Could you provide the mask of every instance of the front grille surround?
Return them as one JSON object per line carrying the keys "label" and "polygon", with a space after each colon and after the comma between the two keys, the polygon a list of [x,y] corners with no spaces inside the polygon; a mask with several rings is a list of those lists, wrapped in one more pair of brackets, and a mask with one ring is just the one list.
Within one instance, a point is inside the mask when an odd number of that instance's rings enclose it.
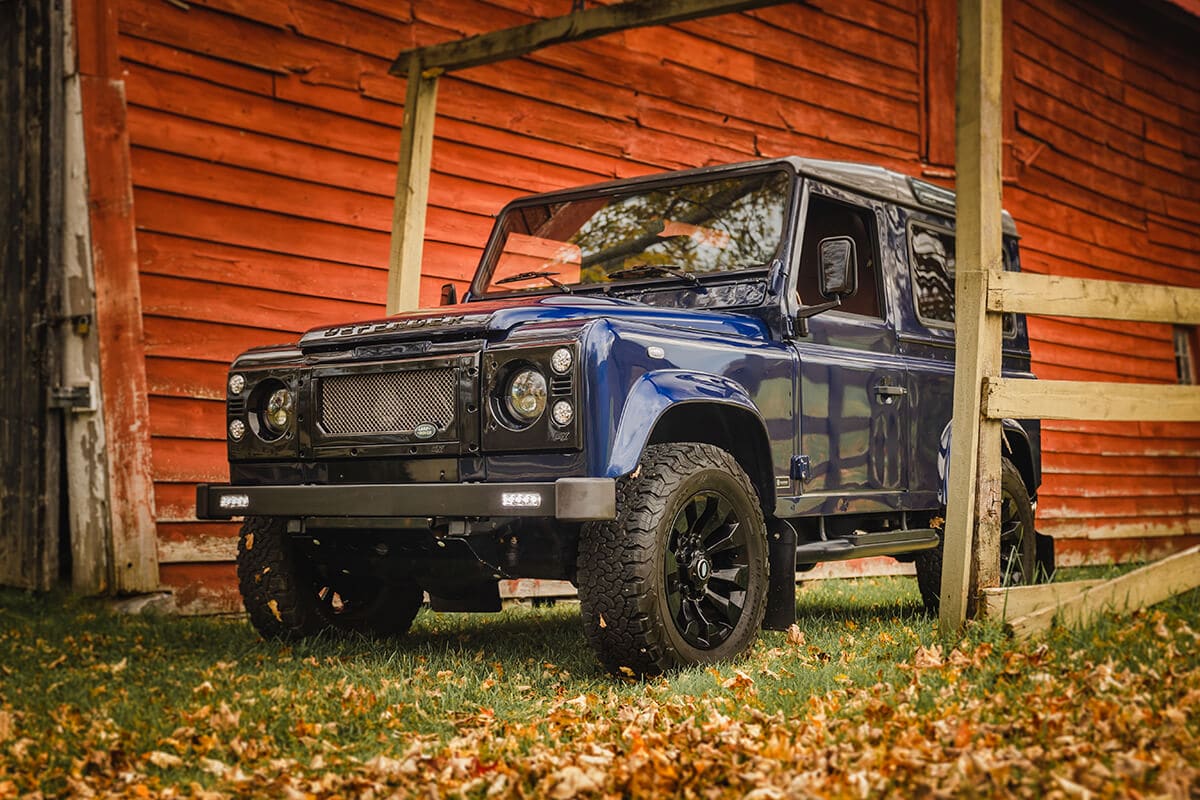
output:
{"label": "front grille surround", "polygon": [[438,436],[449,430],[457,418],[457,370],[449,366],[429,368],[333,375],[321,378],[318,384],[318,421],[324,433],[333,436],[381,434],[412,434],[419,426],[434,425]]}
{"label": "front grille surround", "polygon": [[299,430],[301,458],[468,455],[479,450],[479,353],[461,353],[453,355],[366,361],[315,366],[304,373],[301,394],[303,401]]}

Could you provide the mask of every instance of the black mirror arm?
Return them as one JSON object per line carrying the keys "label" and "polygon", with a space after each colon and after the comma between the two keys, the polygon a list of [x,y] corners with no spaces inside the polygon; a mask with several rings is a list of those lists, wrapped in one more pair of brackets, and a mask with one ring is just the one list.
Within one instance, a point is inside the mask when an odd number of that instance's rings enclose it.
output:
{"label": "black mirror arm", "polygon": [[795,318],[799,336],[804,337],[808,336],[809,332],[807,321],[810,318],[826,311],[839,307],[842,303],[842,297],[839,295],[832,300],[827,302],[811,306],[803,306],[795,312]]}

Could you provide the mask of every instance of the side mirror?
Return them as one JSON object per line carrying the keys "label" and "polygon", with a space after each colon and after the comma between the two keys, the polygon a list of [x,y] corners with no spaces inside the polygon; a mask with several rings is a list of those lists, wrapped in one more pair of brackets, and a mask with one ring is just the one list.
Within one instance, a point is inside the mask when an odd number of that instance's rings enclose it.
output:
{"label": "side mirror", "polygon": [[824,238],[818,244],[820,266],[819,287],[822,294],[826,297],[836,297],[843,298],[853,295],[857,289],[857,263],[854,239],[846,236]]}
{"label": "side mirror", "polygon": [[458,301],[456,284],[450,283],[446,283],[441,286],[440,304],[443,306],[455,305]]}

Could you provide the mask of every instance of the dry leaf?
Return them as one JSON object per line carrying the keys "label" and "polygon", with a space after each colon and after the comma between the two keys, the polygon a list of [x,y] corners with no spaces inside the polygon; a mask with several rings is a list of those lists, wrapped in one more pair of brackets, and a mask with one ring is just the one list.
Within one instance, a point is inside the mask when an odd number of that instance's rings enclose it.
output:
{"label": "dry leaf", "polygon": [[806,639],[805,632],[799,628],[797,624],[791,624],[787,630],[787,639],[788,643],[794,646],[802,646],[806,644]]}
{"label": "dry leaf", "polygon": [[245,537],[244,541],[245,543],[245,550],[250,552],[253,548],[254,544],[254,533],[248,533]]}
{"label": "dry leaf", "polygon": [[282,622],[282,620],[277,601],[274,599],[268,600],[267,606],[272,613],[276,620]]}
{"label": "dry leaf", "polygon": [[5,710],[0,710],[0,744],[12,738],[14,727],[13,715],[9,712]]}
{"label": "dry leaf", "polygon": [[599,614],[599,627],[602,629],[606,628],[607,624],[603,614]]}
{"label": "dry leaf", "polygon": [[181,766],[183,763],[183,759],[176,755],[161,751],[151,751],[147,757],[148,761],[155,766],[163,769],[167,769]]}

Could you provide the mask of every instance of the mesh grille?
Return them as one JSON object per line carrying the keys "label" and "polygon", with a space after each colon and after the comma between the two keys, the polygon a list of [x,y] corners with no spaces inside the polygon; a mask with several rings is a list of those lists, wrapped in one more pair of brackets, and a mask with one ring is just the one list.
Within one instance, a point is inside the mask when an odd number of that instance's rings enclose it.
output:
{"label": "mesh grille", "polygon": [[455,374],[452,368],[389,372],[326,377],[320,381],[321,424],[329,434],[408,433],[421,423],[433,423],[442,431],[453,422],[455,414]]}

